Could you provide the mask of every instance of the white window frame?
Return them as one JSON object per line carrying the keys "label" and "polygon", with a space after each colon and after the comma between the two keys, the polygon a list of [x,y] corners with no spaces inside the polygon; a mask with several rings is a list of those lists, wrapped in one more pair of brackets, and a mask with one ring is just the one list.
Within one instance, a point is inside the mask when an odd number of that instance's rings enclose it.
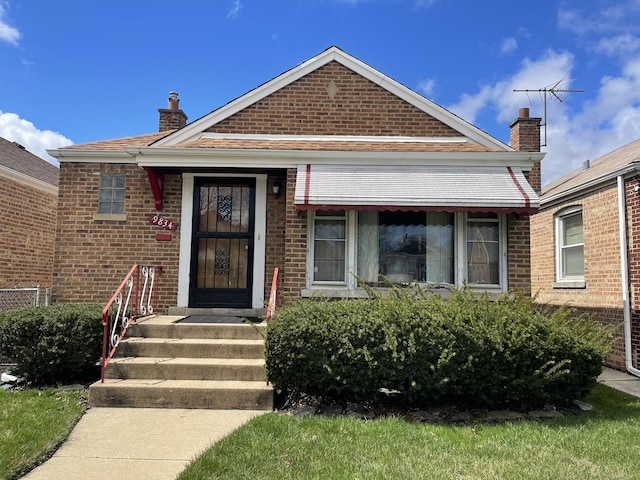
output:
{"label": "white window frame", "polygon": [[[556,282],[561,286],[562,284],[570,286],[584,287],[585,278],[584,273],[585,264],[584,239],[584,219],[582,206],[574,206],[562,210],[556,214],[554,219],[555,223],[555,250]],[[582,230],[583,240],[581,244],[577,243],[571,245],[571,247],[582,246],[583,275],[564,275],[563,250],[567,247],[563,241],[565,220],[580,214],[582,221]]]}
{"label": "white window frame", "polygon": [[[345,282],[314,281],[314,248],[315,212],[310,210],[307,213],[307,236],[308,240],[307,257],[307,289],[314,290],[330,290],[335,293],[341,290],[350,291],[357,289],[357,280],[353,274],[357,269],[357,241],[358,211],[345,211],[346,225]],[[454,286],[462,286],[467,284],[467,228],[468,214],[457,211],[454,215]],[[490,291],[500,293],[506,292],[508,288],[507,251],[507,240],[506,215],[498,212],[497,217],[499,232],[499,262],[500,284],[468,284],[471,288],[483,291]],[[320,218],[333,218],[324,216]],[[497,221],[492,219],[487,221]],[[474,221],[479,219],[470,219]]]}

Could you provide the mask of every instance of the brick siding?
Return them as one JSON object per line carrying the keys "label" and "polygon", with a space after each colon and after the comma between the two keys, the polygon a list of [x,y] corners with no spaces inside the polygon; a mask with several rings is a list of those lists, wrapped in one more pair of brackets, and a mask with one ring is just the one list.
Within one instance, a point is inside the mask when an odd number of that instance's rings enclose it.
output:
{"label": "brick siding", "polygon": [[[615,183],[584,196],[543,210],[533,216],[531,224],[532,294],[537,296],[538,302],[552,306],[568,304],[577,308],[579,312],[595,315],[601,322],[616,326],[616,341],[609,355],[607,362],[612,367],[624,367],[622,291],[621,282],[617,192]],[[571,206],[582,206],[584,245],[585,271],[585,288],[554,288],[555,276],[555,215]],[[629,191],[632,186],[627,186],[628,210],[629,220],[634,223],[634,218],[629,212],[637,211],[637,195],[631,195]],[[639,279],[640,265],[631,261],[631,278]],[[638,306],[638,294],[632,292],[632,306]],[[636,313],[634,336],[637,342],[639,331]],[[631,259],[635,257],[634,247],[630,239],[629,250]],[[637,280],[631,284],[637,286]]]}
{"label": "brick siding", "polygon": [[50,288],[52,284],[54,240],[56,228],[57,206],[57,195],[0,176],[0,213],[2,220],[0,227],[2,238],[2,251],[0,255],[0,288],[9,288],[18,287],[27,288],[39,285],[44,288]]}

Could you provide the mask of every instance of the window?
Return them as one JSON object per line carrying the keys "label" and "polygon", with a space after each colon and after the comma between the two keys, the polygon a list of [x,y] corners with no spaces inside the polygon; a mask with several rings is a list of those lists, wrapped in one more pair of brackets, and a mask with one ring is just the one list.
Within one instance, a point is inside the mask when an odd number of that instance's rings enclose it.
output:
{"label": "window", "polygon": [[106,174],[104,173],[100,175],[100,185],[99,196],[98,213],[103,214],[120,214],[124,213],[125,185],[125,174]]}
{"label": "window", "polygon": [[498,218],[496,214],[488,213],[479,214],[475,213],[468,213],[466,229],[467,235],[467,253],[466,251],[468,283],[483,285],[496,285],[500,283],[500,234]]}
{"label": "window", "polygon": [[345,267],[346,251],[346,217],[344,211],[326,211],[316,213],[313,231],[313,250],[314,254],[313,271],[313,278],[314,282],[344,282],[346,275]]}
{"label": "window", "polygon": [[358,243],[357,273],[359,277],[370,285],[385,284],[385,279],[394,283],[424,282],[454,283],[454,233],[453,214],[441,212],[373,212],[359,212],[357,233]]}
{"label": "window", "polygon": [[318,211],[310,213],[310,234],[312,238],[309,262],[312,273],[309,277],[311,287],[330,282],[354,289],[356,281],[350,273],[355,273],[359,279],[371,286],[384,287],[389,282],[400,284],[419,283],[425,284],[430,283],[460,285],[467,283],[493,288],[506,288],[506,276],[503,263],[505,239],[503,215],[491,213],[409,212],[373,211],[345,212]]}
{"label": "window", "polygon": [[556,276],[558,282],[584,281],[584,251],[583,222],[582,211],[580,207],[576,207],[565,211],[556,217]]}

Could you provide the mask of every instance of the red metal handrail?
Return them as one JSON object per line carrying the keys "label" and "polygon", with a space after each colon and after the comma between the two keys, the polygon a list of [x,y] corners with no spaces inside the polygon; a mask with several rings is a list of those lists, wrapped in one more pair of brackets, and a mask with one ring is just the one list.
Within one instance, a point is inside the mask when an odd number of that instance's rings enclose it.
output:
{"label": "red metal handrail", "polygon": [[161,272],[161,267],[134,265],[130,270],[105,306],[102,311],[103,329],[103,339],[101,369],[101,382],[104,382],[106,367],[113,356],[119,343],[126,334],[129,324],[142,317],[154,314],[157,306],[156,283],[156,275]]}
{"label": "red metal handrail", "polygon": [[279,269],[277,266],[274,270],[274,272],[268,304],[267,308],[266,317],[267,322],[271,318],[275,311],[279,298],[278,286],[279,274]]}

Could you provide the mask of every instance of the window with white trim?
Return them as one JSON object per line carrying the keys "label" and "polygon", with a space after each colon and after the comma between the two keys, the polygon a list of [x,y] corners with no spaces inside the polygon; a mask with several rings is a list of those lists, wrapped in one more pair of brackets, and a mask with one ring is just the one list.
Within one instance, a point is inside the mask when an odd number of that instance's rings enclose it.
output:
{"label": "window with white trim", "polygon": [[584,282],[584,250],[583,219],[581,207],[574,207],[563,211],[555,217],[556,227],[556,280],[559,282]]}
{"label": "window with white trim", "polygon": [[125,174],[116,174],[100,173],[100,182],[98,212],[100,214],[120,214],[124,213],[125,187]]}
{"label": "window with white trim", "polygon": [[505,241],[504,215],[492,213],[408,212],[374,211],[318,211],[309,213],[310,256],[308,261],[309,267],[309,287],[320,287],[329,284],[355,288],[357,283],[351,272],[371,287],[384,287],[389,282],[400,284],[441,284],[454,285],[471,284],[491,288],[506,290]]}

